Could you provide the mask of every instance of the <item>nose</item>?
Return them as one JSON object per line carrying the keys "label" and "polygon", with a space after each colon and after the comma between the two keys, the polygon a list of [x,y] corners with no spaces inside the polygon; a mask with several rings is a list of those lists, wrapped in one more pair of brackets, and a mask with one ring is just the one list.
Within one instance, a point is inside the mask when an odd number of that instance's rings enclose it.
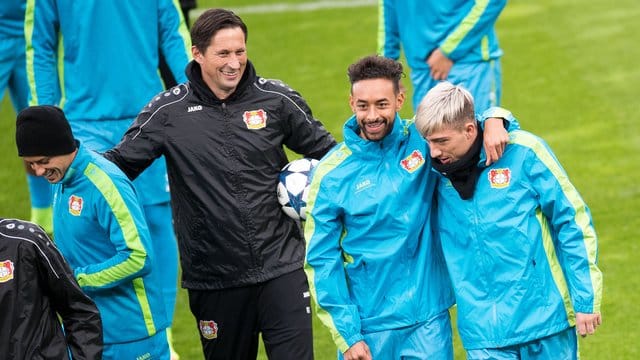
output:
{"label": "nose", "polygon": [[442,153],[442,152],[438,147],[431,143],[429,143],[430,152],[430,156],[433,158],[435,158],[439,157]]}
{"label": "nose", "polygon": [[374,106],[370,106],[372,107],[369,107],[366,113],[365,119],[369,121],[373,121],[379,118],[376,110]]}
{"label": "nose", "polygon": [[238,55],[234,54],[231,55],[232,58],[229,60],[228,65],[230,67],[235,70],[239,69],[240,67],[240,60]]}
{"label": "nose", "polygon": [[33,171],[36,176],[42,176],[45,174],[46,170],[43,166],[36,164],[31,164],[31,167]]}

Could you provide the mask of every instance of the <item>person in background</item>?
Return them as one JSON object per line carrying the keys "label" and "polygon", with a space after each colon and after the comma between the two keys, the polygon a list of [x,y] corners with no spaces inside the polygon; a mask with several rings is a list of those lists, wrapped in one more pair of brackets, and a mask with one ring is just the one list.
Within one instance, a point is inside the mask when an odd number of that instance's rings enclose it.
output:
{"label": "person in background", "polygon": [[[186,80],[184,70],[188,62],[190,43],[186,26],[177,2],[172,0],[84,0],[80,2],[72,0],[35,0],[28,2],[26,17],[27,62],[31,93],[30,105],[58,105],[64,110],[76,137],[89,149],[104,152],[117,144],[140,110],[152,96],[164,89],[158,70],[159,54],[163,54],[175,79],[181,82]],[[159,158],[135,183],[153,241],[156,266],[163,269],[162,287],[169,317],[173,319],[178,283],[178,254],[176,241],[172,226],[169,189],[164,158]],[[171,344],[171,328],[167,332]]]}
{"label": "person in background", "polygon": [[476,109],[480,112],[492,106],[500,106],[501,90],[501,71],[500,58],[503,54],[494,27],[499,16],[506,4],[506,0],[489,0],[485,1],[459,0],[444,1],[436,0],[381,0],[379,9],[378,54],[398,60],[402,48],[411,71],[411,78],[413,86],[413,106],[414,112],[427,91],[440,81],[447,80],[455,84],[461,84],[470,90],[476,101]]}
{"label": "person in background", "polygon": [[166,315],[160,279],[165,275],[162,268],[153,269],[151,239],[145,220],[131,181],[113,164],[100,155],[88,149],[79,141],[75,139],[69,124],[62,110],[56,107],[46,105],[29,107],[18,113],[16,124],[16,144],[19,156],[32,167],[34,173],[47,179],[53,186],[54,237],[57,245],[72,269],[74,276],[84,292],[97,304],[103,323],[105,359],[170,359],[170,353],[165,330],[171,324]]}
{"label": "person in background", "polygon": [[[164,85],[166,89],[171,88],[177,85],[178,83],[174,77],[161,51],[160,53],[159,60],[159,66],[158,66]],[[190,27],[190,11],[196,8],[197,6],[196,0],[179,0],[180,6],[187,28]]]}
{"label": "person in background", "polygon": [[191,310],[198,324],[205,358],[256,359],[260,332],[270,359],[310,359],[314,356],[308,283],[302,267],[304,259],[304,240],[299,224],[282,211],[276,194],[279,172],[288,161],[284,146],[306,157],[319,159],[335,145],[335,140],[315,118],[302,96],[282,82],[259,77],[247,54],[247,26],[235,13],[223,9],[209,9],[197,18],[191,29],[193,61],[187,67],[188,82],[156,96],[143,109],[120,143],[104,155],[134,179],[155,159],[164,155],[167,161],[173,211],[182,267],[182,284],[188,291]]}
{"label": "person in background", "polygon": [[[347,69],[351,87],[350,105],[354,115],[344,124],[344,141],[322,159],[315,169],[309,193],[305,234],[307,242],[306,271],[319,318],[330,330],[339,352],[337,358],[351,360],[418,358],[423,359],[453,359],[453,352],[449,308],[455,302],[441,250],[433,238],[432,218],[435,204],[432,199],[437,180],[428,157],[428,146],[417,131],[412,120],[401,120],[398,113],[405,101],[405,94],[400,88],[400,80],[403,75],[402,63],[380,56],[366,56],[353,64]],[[494,134],[496,141],[488,147],[495,155],[491,162],[498,158],[507,139],[502,119],[489,119],[487,132]]]}
{"label": "person in background", "polygon": [[[458,316],[458,329],[469,359],[579,359],[576,330],[582,336],[593,334],[602,321],[600,310],[602,302],[602,274],[597,265],[597,239],[589,209],[571,182],[554,154],[543,140],[526,131],[518,130],[509,132],[510,140],[501,159],[486,167],[483,161],[485,154],[481,147],[483,134],[474,116],[473,97],[465,88],[443,81],[429,91],[420,105],[416,118],[416,126],[429,143],[433,166],[439,179],[436,193],[438,205],[436,218],[441,244],[456,296]],[[513,121],[513,116],[504,110],[493,108],[485,111],[485,116],[498,116]]]}
{"label": "person in background", "polygon": [[[28,106],[29,89],[26,70],[25,53],[26,49],[24,27],[26,0],[4,0],[0,10],[0,97],[7,88],[16,114]],[[52,234],[51,201],[52,203],[50,184],[44,179],[33,174],[28,166],[25,166],[30,200],[30,220],[44,228],[48,234]]]}
{"label": "person in background", "polygon": [[102,358],[102,324],[98,309],[93,301],[82,291],[66,261],[43,229],[36,224],[16,219],[0,218],[0,302],[3,306],[0,314],[0,353],[4,359],[52,359],[69,360],[69,353],[74,360],[94,360]]}

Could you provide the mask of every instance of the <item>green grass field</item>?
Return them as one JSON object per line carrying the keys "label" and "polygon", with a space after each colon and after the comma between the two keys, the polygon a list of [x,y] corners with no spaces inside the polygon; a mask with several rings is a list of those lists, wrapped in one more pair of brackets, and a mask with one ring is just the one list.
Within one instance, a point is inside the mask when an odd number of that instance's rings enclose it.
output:
{"label": "green grass field", "polygon": [[[640,21],[640,8],[636,0],[619,0],[613,8],[611,2],[603,0],[528,1],[516,0],[509,2],[498,23],[498,32],[505,55],[503,59],[503,106],[511,110],[521,122],[522,127],[546,138],[591,209],[599,237],[600,253],[599,263],[604,275],[603,323],[595,336],[580,340],[581,359],[640,359],[640,329],[634,321],[639,318],[633,309],[640,301],[640,281],[638,261],[640,242],[640,188],[637,183],[640,179],[640,121],[636,120],[640,87]],[[307,99],[315,114],[338,139],[342,138],[342,123],[349,115],[346,67],[358,58],[375,52],[377,13],[374,0],[368,5],[350,8],[336,8],[329,5],[338,2],[316,1],[329,7],[310,11],[299,11],[293,6],[309,0],[198,0],[199,7],[228,6],[237,10],[249,27],[248,54],[262,76],[281,79],[299,91]],[[0,106],[0,130],[6,135],[0,138],[0,151],[5,154],[0,159],[0,217],[29,218],[29,207],[27,189],[21,163],[17,157],[14,143],[15,115],[6,95]],[[202,359],[195,323],[190,313],[185,293],[180,291],[174,327],[175,346],[184,360]],[[317,320],[314,326],[316,359],[335,359],[335,349],[326,329]],[[266,11],[245,6],[287,3],[294,10]],[[456,359],[465,359],[462,349],[456,337]],[[401,113],[406,117],[412,116],[410,103]]]}

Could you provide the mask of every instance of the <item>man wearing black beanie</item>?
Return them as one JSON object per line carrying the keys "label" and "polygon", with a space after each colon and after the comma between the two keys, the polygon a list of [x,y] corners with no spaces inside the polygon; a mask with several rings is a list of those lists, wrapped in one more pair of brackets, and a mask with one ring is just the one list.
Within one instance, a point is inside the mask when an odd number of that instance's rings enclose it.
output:
{"label": "man wearing black beanie", "polygon": [[54,106],[33,106],[23,110],[17,115],[16,130],[16,143],[18,150],[18,154],[33,170],[36,175],[45,177],[52,184],[60,181],[77,153],[77,145],[68,122],[62,110]]}
{"label": "man wearing black beanie", "polygon": [[150,235],[138,199],[131,182],[118,167],[100,155],[84,147],[81,142],[75,139],[63,111],[53,106],[33,106],[22,111],[17,115],[16,130],[16,143],[19,155],[34,171],[36,175],[45,177],[52,184],[53,200],[53,233],[56,244],[68,262],[80,287],[97,304],[103,323],[104,345],[104,359],[134,358],[169,359],[169,350],[165,330],[169,324],[161,291],[161,275],[158,270],[152,271],[152,252]]}

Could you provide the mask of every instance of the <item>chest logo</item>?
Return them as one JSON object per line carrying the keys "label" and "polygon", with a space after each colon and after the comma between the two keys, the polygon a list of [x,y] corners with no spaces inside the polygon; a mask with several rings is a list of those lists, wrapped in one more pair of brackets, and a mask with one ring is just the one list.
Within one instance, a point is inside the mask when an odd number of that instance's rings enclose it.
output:
{"label": "chest logo", "polygon": [[267,117],[267,113],[262,109],[258,109],[260,110],[245,111],[243,115],[243,119],[248,129],[253,130],[260,129],[266,127]]}
{"label": "chest logo", "polygon": [[14,266],[13,262],[9,260],[5,260],[0,262],[0,283],[3,283],[13,279],[14,275]]}
{"label": "chest logo", "polygon": [[488,174],[488,177],[491,187],[499,189],[508,187],[510,183],[511,177],[511,172],[509,168],[503,168],[501,169],[491,169]]}
{"label": "chest logo", "polygon": [[192,112],[201,111],[203,109],[202,105],[196,105],[192,106],[188,106],[187,111],[188,113]]}
{"label": "chest logo", "polygon": [[79,216],[81,214],[83,207],[83,198],[75,195],[71,195],[69,199],[68,206],[69,204],[69,213],[75,216]]}
{"label": "chest logo", "polygon": [[373,185],[370,179],[366,179],[362,181],[361,181],[356,184],[356,193],[361,191],[372,186]]}
{"label": "chest logo", "polygon": [[404,169],[410,173],[414,172],[423,165],[425,161],[423,156],[419,150],[414,150],[410,155],[401,161],[401,165]]}
{"label": "chest logo", "polygon": [[217,338],[218,332],[218,326],[216,322],[211,320],[207,321],[203,320],[199,320],[199,328],[202,335],[205,339],[213,339]]}

